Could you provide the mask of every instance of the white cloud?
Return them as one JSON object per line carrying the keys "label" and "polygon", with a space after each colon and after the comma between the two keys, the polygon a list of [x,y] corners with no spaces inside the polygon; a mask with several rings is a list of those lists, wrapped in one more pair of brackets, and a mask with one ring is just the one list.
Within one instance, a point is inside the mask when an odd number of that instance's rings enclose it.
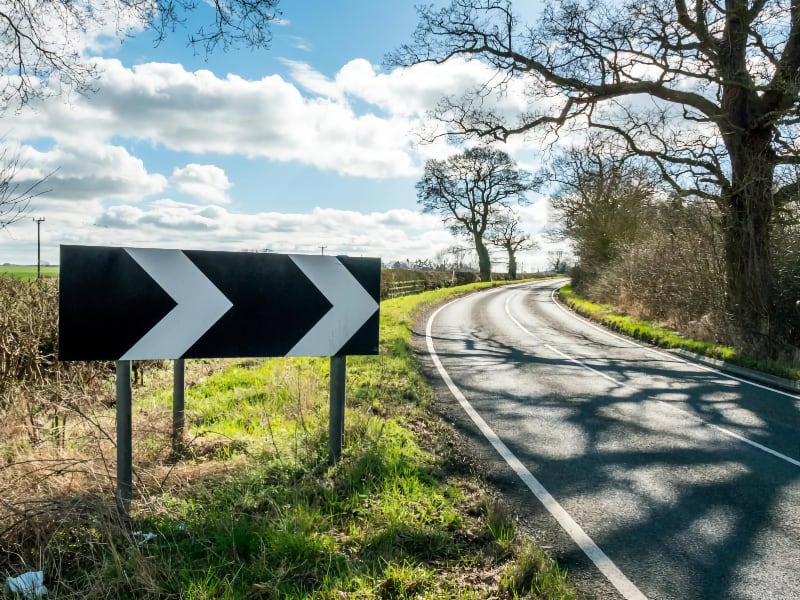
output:
{"label": "white cloud", "polygon": [[356,59],[343,66],[336,76],[336,82],[346,93],[369,102],[394,115],[424,116],[425,112],[434,108],[442,97],[451,94],[457,96],[465,90],[479,85],[491,76],[491,70],[485,65],[477,61],[452,60],[442,65],[423,63],[407,68],[394,69],[387,73],[379,72],[364,59]]}
{"label": "white cloud", "polygon": [[[95,224],[105,232],[99,235],[115,240],[114,245],[128,244],[131,239],[146,236],[150,246],[178,247],[186,249],[239,250],[255,250],[267,248],[275,252],[298,253],[318,253],[320,245],[326,245],[326,253],[371,256],[377,256],[385,259],[428,258],[453,241],[437,217],[406,210],[366,213],[328,208],[317,208],[308,213],[263,212],[252,214],[238,213],[219,206],[201,206],[169,200],[158,200],[146,207],[126,205],[112,206],[101,211]],[[96,237],[99,232],[95,228],[91,233]]]}
{"label": "white cloud", "polygon": [[[347,176],[386,178],[418,176],[426,157],[441,158],[457,150],[443,141],[420,147],[411,132],[421,127],[425,114],[444,93],[455,93],[486,78],[486,66],[458,61],[443,66],[423,65],[383,72],[361,59],[349,62],[331,79],[302,63],[292,63],[292,80],[273,75],[250,81],[231,73],[223,78],[207,70],[189,71],[179,64],[149,63],[129,68],[115,60],[97,59],[104,72],[98,92],[88,98],[76,97],[69,103],[49,102],[16,115],[8,138],[52,140],[48,150],[22,145],[27,164],[24,179],[30,181],[58,167],[50,182],[52,192],[38,200],[34,210],[47,215],[43,242],[51,262],[57,261],[57,243],[72,243],[235,250],[268,248],[280,252],[319,252],[319,245],[327,245],[326,252],[382,257],[386,260],[428,258],[455,242],[437,217],[403,209],[367,213],[320,207],[309,213],[243,212],[227,174],[204,157],[174,169],[168,178],[148,171],[143,162],[119,144],[144,142],[157,151],[164,148],[179,152],[257,157],[283,162],[294,161]],[[28,261],[29,247],[0,236],[0,261]],[[499,102],[503,110],[518,111],[525,99],[514,88]],[[27,239],[29,233],[22,222],[8,234]],[[539,227],[543,217],[530,213],[530,224]],[[154,195],[173,194],[174,198],[153,200]]]}
{"label": "white cloud", "polygon": [[[438,217],[404,209],[368,213],[319,207],[308,213],[263,212],[252,214],[238,213],[219,206],[200,206],[161,199],[145,207],[120,205],[105,209],[97,219],[97,225],[108,230],[116,245],[129,243],[125,240],[145,236],[151,241],[150,245],[211,250],[262,250],[268,247],[272,252],[316,254],[324,244],[326,254],[345,254],[353,256],[377,256],[384,260],[427,259],[455,242]],[[537,234],[546,221],[545,206],[541,204],[519,209],[524,225]]]}
{"label": "white cloud", "polygon": [[[381,73],[361,58],[348,63],[330,80],[303,63],[292,62],[293,83],[275,75],[249,81],[231,73],[222,79],[208,70],[188,71],[180,64],[148,63],[129,68],[112,59],[97,59],[103,74],[98,92],[89,98],[76,98],[69,104],[50,102],[21,114],[11,135],[49,136],[74,146],[88,139],[103,143],[115,136],[133,140],[144,140],[176,151],[262,157],[277,161],[295,161],[350,176],[386,178],[419,174],[425,159],[454,152],[444,141],[420,147],[413,132],[421,129],[425,115],[444,93],[456,93],[483,80],[488,74],[486,67],[476,62],[457,61],[441,66],[423,65]],[[518,113],[525,102],[520,90],[510,90],[499,102],[501,109]]]}
{"label": "white cloud", "polygon": [[333,80],[320,73],[304,62],[283,59],[282,62],[290,68],[292,79],[305,90],[324,97],[340,101],[344,101],[344,90]]}
{"label": "white cloud", "polygon": [[187,195],[200,202],[207,203],[228,203],[231,201],[226,191],[232,186],[223,169],[213,165],[203,165],[195,163],[191,163],[182,168],[176,168],[170,178],[170,182],[178,191]]}
{"label": "white cloud", "polygon": [[21,146],[19,152],[19,167],[14,182],[22,189],[50,175],[41,187],[49,191],[42,201],[67,200],[104,200],[108,199],[135,200],[161,192],[166,188],[167,180],[162,175],[148,173],[142,161],[128,153],[127,149],[117,146],[87,142],[81,145],[57,144],[47,151],[40,151],[28,145]]}
{"label": "white cloud", "polygon": [[43,135],[75,143],[85,139],[106,140],[113,136],[144,140],[175,150],[201,154],[209,152],[267,158],[278,161],[297,161],[344,174],[368,177],[393,177],[416,173],[419,168],[414,159],[413,145],[407,134],[412,124],[404,119],[378,117],[370,114],[357,115],[348,104],[321,97],[304,97],[294,85],[275,75],[250,82],[233,74],[221,79],[208,71],[187,72],[180,64],[150,63],[128,69],[116,60],[102,60],[104,71],[100,90],[89,99],[78,98],[72,105],[48,103],[40,107],[36,114],[26,110],[12,134]]}
{"label": "white cloud", "polygon": [[313,45],[309,41],[302,37],[298,36],[290,35],[286,35],[288,36],[283,36],[293,48],[307,52],[313,51]]}
{"label": "white cloud", "polygon": [[[444,249],[457,244],[469,247],[469,241],[454,239],[436,216],[405,209],[396,209],[366,213],[355,211],[319,207],[304,213],[259,212],[253,214],[237,212],[228,207],[181,202],[170,199],[106,206],[97,201],[85,201],[77,212],[74,201],[51,202],[47,209],[47,219],[42,228],[42,254],[45,261],[58,263],[58,244],[154,247],[235,251],[268,249],[274,252],[316,254],[324,244],[326,254],[379,257],[385,261],[429,259]],[[12,225],[7,232],[0,232],[0,263],[11,262],[30,264],[36,260],[35,229],[27,219]],[[527,230],[535,234],[545,221],[544,205],[519,209]],[[546,264],[543,251],[520,254],[519,260],[529,268]],[[496,268],[502,270],[504,257],[500,251]]]}

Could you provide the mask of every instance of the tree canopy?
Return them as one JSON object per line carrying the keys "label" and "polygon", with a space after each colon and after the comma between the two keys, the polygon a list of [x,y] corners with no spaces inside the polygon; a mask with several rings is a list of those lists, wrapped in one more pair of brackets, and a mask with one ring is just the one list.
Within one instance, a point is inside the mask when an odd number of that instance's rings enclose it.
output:
{"label": "tree canopy", "polygon": [[492,244],[506,251],[508,260],[508,278],[512,280],[517,279],[517,264],[516,253],[522,250],[530,250],[538,247],[538,243],[531,238],[529,234],[523,231],[520,216],[512,207],[495,214],[489,229],[489,239]]}
{"label": "tree canopy", "polygon": [[208,3],[191,0],[88,0],[81,2],[70,0],[10,0],[0,6],[0,83],[0,110],[15,106],[19,107],[34,99],[73,90],[83,93],[89,91],[98,73],[96,64],[86,50],[97,37],[123,35],[146,27],[155,33],[154,43],[159,43],[174,29],[185,24],[190,13],[208,13],[208,20],[189,34],[188,43],[208,52],[240,43],[253,47],[267,47],[272,39],[270,25],[279,17],[278,0],[216,0]]}
{"label": "tree canopy", "polygon": [[[727,307],[744,348],[762,351],[773,326],[768,290],[771,284],[770,223],[776,204],[795,197],[799,188],[794,165],[800,163],[798,135],[800,78],[800,3],[795,0],[729,0],[723,4],[712,0],[655,0],[651,2],[602,0],[558,0],[545,7],[536,25],[522,25],[506,0],[454,0],[445,8],[420,7],[420,21],[412,42],[400,48],[391,60],[397,64],[446,61],[456,57],[478,59],[494,68],[495,76],[464,96],[443,98],[435,115],[449,126],[449,134],[503,140],[513,135],[537,132],[561,133],[566,128],[597,128],[614,134],[621,150],[649,158],[680,195],[708,198],[718,204],[725,246]],[[527,108],[511,117],[484,101],[494,92],[503,93],[510,81],[516,79],[526,82]]]}
{"label": "tree canopy", "polygon": [[553,227],[551,234],[555,239],[572,241],[576,257],[580,259],[583,273],[591,276],[617,257],[626,246],[636,239],[640,228],[647,227],[646,211],[656,199],[658,188],[657,175],[642,160],[635,157],[613,155],[600,137],[592,136],[586,147],[569,149],[555,158],[548,172],[548,179],[557,186],[551,197]]}
{"label": "tree canopy", "polygon": [[503,209],[507,209],[514,203],[523,203],[527,201],[525,194],[538,186],[532,173],[519,169],[507,153],[487,146],[478,146],[444,160],[431,159],[426,162],[424,175],[416,185],[418,200],[425,212],[438,214],[454,233],[467,236],[473,240],[478,258],[481,277],[488,281],[491,275],[491,262],[484,238],[496,215]]}

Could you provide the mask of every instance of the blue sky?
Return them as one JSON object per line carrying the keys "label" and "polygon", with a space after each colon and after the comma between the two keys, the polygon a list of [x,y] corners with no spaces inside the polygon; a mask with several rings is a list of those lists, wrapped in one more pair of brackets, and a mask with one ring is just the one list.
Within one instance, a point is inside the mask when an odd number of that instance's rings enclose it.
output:
{"label": "blue sky", "polygon": [[[315,253],[322,244],[332,253],[383,257],[384,261],[429,258],[460,241],[453,238],[435,216],[420,214],[414,188],[426,159],[460,151],[442,142],[420,146],[414,132],[426,126],[425,114],[442,94],[453,93],[487,75],[483,66],[465,63],[402,70],[382,67],[384,56],[411,37],[418,18],[412,2],[282,0],[282,22],[272,27],[273,41],[270,50],[219,51],[207,57],[186,46],[187,31],[178,30],[156,47],[151,31],[103,44],[102,51],[93,50],[102,72],[95,95],[54,98],[5,117],[6,143],[16,146],[25,165],[18,177],[23,182],[57,169],[48,182],[49,193],[33,201],[31,216],[43,216],[43,260],[56,263],[60,243],[237,250],[268,249],[280,252]],[[35,263],[35,224],[29,217],[0,232],[0,263]],[[521,210],[526,229],[545,246],[522,257],[524,267],[545,266],[547,245],[541,234],[547,218],[546,200],[532,195],[533,204]],[[519,139],[505,148],[526,168],[536,168],[537,148]],[[522,110],[525,98],[512,92],[503,102],[508,110]],[[503,269],[501,253],[496,268]]]}

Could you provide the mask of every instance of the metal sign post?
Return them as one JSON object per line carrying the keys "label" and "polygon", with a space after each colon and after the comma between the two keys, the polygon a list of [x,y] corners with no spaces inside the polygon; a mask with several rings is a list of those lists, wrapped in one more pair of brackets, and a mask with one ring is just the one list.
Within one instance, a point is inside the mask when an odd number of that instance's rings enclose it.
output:
{"label": "metal sign post", "polygon": [[173,451],[178,452],[183,443],[185,434],[185,366],[184,359],[175,359],[173,366],[173,415],[172,434],[171,438]]}
{"label": "metal sign post", "polygon": [[127,514],[129,510],[132,497],[132,403],[131,380],[131,368],[130,361],[122,360],[116,362],[116,421],[117,443],[117,501],[122,513]]}
{"label": "metal sign post", "polygon": [[340,460],[343,443],[344,433],[345,399],[346,356],[331,356],[330,361],[330,385],[329,462],[334,465]]}

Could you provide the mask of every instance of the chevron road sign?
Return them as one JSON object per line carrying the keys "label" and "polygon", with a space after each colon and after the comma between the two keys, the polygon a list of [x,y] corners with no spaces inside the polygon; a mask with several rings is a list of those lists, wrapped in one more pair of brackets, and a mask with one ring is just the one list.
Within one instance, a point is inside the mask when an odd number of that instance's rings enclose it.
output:
{"label": "chevron road sign", "polygon": [[241,253],[143,248],[122,248],[61,245],[59,308],[59,360],[121,360],[238,357],[299,356],[337,356],[378,353],[380,259],[313,255]]}

